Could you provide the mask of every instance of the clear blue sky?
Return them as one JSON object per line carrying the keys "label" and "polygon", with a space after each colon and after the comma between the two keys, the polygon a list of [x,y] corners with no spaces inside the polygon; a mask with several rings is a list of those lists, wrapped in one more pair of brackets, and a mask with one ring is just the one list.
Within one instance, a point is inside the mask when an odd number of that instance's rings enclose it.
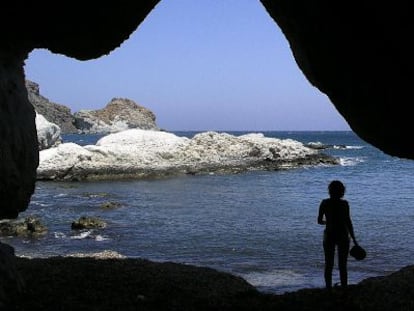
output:
{"label": "clear blue sky", "polygon": [[114,97],[128,98],[156,113],[158,126],[169,131],[180,130],[339,130],[349,130],[349,126],[325,95],[311,85],[303,75],[295,62],[287,41],[276,24],[270,17],[258,0],[162,0],[139,27],[121,47],[96,60],[79,61],[43,50],[36,50],[31,53],[25,64],[26,78],[40,84],[40,93],[51,101],[68,106],[74,112],[83,109],[101,109]]}

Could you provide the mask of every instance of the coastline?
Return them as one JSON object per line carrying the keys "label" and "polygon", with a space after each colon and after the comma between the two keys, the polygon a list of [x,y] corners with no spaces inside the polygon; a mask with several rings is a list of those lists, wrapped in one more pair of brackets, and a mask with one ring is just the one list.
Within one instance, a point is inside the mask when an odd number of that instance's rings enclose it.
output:
{"label": "coastline", "polygon": [[[209,303],[207,298],[203,300],[198,295],[210,295],[211,287],[203,288],[196,288],[197,284],[193,284],[206,279],[200,271],[196,271],[190,281],[183,282],[196,289],[182,289],[179,285],[178,277],[169,280],[166,275],[158,274],[145,269],[139,273],[133,271],[127,275],[121,270],[118,277],[112,275],[111,271],[118,271],[109,269],[104,265],[100,265],[101,261],[92,261],[89,267],[95,274],[89,275],[86,281],[78,276],[84,274],[86,264],[81,260],[64,261],[59,266],[54,263],[48,263],[52,258],[48,258],[43,261],[22,260],[19,264],[29,275],[30,286],[37,286],[38,288],[32,289],[26,305],[19,301],[22,310],[32,310],[37,308],[43,310],[71,310],[75,309],[88,310],[124,309],[129,310],[202,310],[246,310],[345,310],[412,310],[413,304],[412,274],[413,269],[409,267],[397,272],[392,278],[388,276],[360,282],[364,284],[351,285],[347,300],[346,309],[343,305],[341,293],[334,290],[332,297],[327,300],[327,292],[322,289],[303,289],[284,295],[263,295],[250,292],[245,295],[234,297],[228,297],[214,296]],[[128,288],[146,288],[153,282],[165,284],[159,287],[161,292],[153,293],[152,300],[147,300],[150,289],[146,296],[139,294],[139,299],[131,298],[121,284],[128,284]],[[63,282],[73,287],[70,300],[62,305],[61,297],[66,297],[68,289],[58,282]],[[400,256],[387,249],[388,245],[382,242],[384,248],[395,257]],[[37,265],[46,265],[51,271],[45,271]],[[169,293],[171,286],[179,287],[175,292]],[[361,187],[365,194],[369,193],[366,187]],[[146,274],[150,275],[144,280],[138,280]],[[122,263],[124,267],[130,265],[130,261]],[[384,254],[384,249],[378,249],[379,254]],[[375,230],[367,230],[378,236]],[[94,295],[101,298],[93,301]],[[119,300],[117,295],[123,297],[124,301]],[[104,279],[105,287],[99,283]],[[47,293],[51,293],[49,297],[45,300]],[[376,212],[379,206],[374,204]],[[76,272],[72,279],[72,271]],[[397,195],[401,197],[401,190]],[[359,206],[357,201],[354,206]],[[46,290],[42,288],[48,286]]]}

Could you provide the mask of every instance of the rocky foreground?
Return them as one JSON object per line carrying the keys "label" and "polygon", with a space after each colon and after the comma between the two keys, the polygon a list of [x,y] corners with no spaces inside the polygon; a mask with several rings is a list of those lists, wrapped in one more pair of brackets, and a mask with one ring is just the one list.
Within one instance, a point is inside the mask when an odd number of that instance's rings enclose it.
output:
{"label": "rocky foreground", "polygon": [[367,311],[389,310],[391,311],[414,310],[414,266],[410,266],[387,276],[368,279],[350,287],[346,292],[336,287],[330,292],[324,289],[306,289],[281,295],[259,293],[254,287],[241,278],[208,268],[172,263],[156,263],[141,259],[113,258],[99,259],[91,257],[77,258],[54,257],[41,259],[18,258],[16,265],[23,278],[25,289],[22,293],[9,297],[8,305],[3,305],[4,310],[18,311],[23,310],[120,310],[124,311],[135,310],[173,310],[190,311],[216,310],[220,311],[233,310],[260,311],[275,310],[298,311],[333,310],[340,311],[344,310]]}
{"label": "rocky foreground", "polygon": [[250,134],[235,136],[226,133],[208,132],[197,134],[192,138],[180,137],[168,132],[136,129],[131,129],[103,137],[94,145],[82,146],[72,143],[63,143],[55,147],[40,151],[37,178],[41,180],[82,180],[153,177],[186,174],[214,173],[219,172],[232,173],[250,170],[276,170],[294,168],[309,165],[339,165],[339,159],[328,156],[291,139],[280,139],[266,137],[262,134]]}

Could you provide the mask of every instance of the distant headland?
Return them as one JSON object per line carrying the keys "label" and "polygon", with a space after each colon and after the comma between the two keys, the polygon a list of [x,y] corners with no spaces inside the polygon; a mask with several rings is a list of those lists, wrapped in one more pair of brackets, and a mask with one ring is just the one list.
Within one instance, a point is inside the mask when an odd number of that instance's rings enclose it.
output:
{"label": "distant headland", "polygon": [[156,124],[156,117],[153,112],[129,99],[123,98],[114,98],[109,101],[104,108],[96,110],[82,110],[72,113],[70,108],[64,105],[53,102],[47,98],[40,94],[40,88],[38,84],[30,80],[26,80],[26,85],[29,100],[34,107],[36,112],[41,115],[48,121],[57,125],[61,129],[61,134],[78,133],[90,134],[94,133],[107,134],[134,128],[149,130],[160,130]]}

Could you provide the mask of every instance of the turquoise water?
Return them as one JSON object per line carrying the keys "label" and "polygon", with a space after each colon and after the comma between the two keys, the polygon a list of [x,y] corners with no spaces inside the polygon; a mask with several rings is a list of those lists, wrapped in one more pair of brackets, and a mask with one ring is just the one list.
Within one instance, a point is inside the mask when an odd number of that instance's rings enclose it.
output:
{"label": "turquoise water", "polygon": [[[414,249],[414,161],[395,158],[385,154],[361,140],[353,132],[263,132],[267,137],[290,138],[306,143],[315,141],[347,148],[330,148],[324,152],[340,157],[342,165],[301,168],[285,171],[263,171],[229,175],[182,176],[171,178],[106,182],[38,182],[30,207],[20,216],[37,215],[49,229],[47,235],[39,239],[5,238],[1,240],[14,246],[18,255],[41,256],[62,255],[77,252],[95,252],[105,250],[113,250],[130,257],[145,258],[155,261],[171,261],[215,268],[241,276],[261,290],[276,293],[281,293],[307,287],[323,287],[323,275],[322,226],[317,225],[316,218],[320,201],[327,196],[327,184],[333,179],[341,179],[347,187],[345,198],[349,201],[357,239],[368,252],[366,260],[359,262],[349,259],[349,279],[351,284],[366,278],[386,274],[413,263]],[[100,217],[108,223],[107,228],[83,232],[71,231],[70,223],[83,215]],[[99,136],[66,135],[63,139],[83,144],[93,144]],[[100,205],[106,202],[120,203],[118,208],[103,210]],[[192,132],[176,132],[180,136],[193,136]],[[338,282],[338,272],[334,270],[334,282]]]}

